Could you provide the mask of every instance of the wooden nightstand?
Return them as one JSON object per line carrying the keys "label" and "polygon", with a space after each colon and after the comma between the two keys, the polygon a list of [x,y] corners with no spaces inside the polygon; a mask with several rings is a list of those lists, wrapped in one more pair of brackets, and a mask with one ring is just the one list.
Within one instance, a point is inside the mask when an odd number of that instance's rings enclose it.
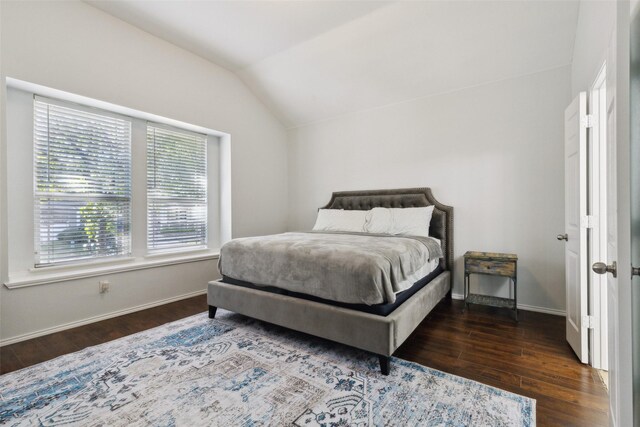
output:
{"label": "wooden nightstand", "polygon": [[[483,252],[467,251],[464,256],[464,293],[465,309],[468,308],[468,304],[479,304],[497,307],[505,307],[514,310],[515,314],[515,320],[518,321],[517,297],[517,255],[513,254]],[[472,273],[509,277],[513,283],[513,292],[514,298],[504,298],[470,293],[469,277]]]}

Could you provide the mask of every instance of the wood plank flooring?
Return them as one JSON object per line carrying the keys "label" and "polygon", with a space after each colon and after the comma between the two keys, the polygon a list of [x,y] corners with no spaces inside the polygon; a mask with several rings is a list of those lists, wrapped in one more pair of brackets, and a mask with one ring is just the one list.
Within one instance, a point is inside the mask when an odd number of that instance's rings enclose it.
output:
{"label": "wood plank flooring", "polygon": [[[607,426],[608,394],[595,370],[579,363],[564,338],[565,328],[564,317],[521,311],[520,322],[516,324],[504,310],[475,306],[463,314],[461,301],[445,300],[438,305],[394,355],[414,362],[537,399],[537,421],[539,426]],[[207,307],[204,295],[6,346],[0,348],[0,373],[6,373],[111,340],[205,311]]]}

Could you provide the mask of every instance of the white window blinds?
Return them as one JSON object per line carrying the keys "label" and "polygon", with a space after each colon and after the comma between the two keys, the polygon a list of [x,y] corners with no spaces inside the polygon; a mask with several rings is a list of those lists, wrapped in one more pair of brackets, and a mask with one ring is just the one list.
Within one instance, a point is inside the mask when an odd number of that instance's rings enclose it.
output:
{"label": "white window blinds", "polygon": [[34,102],[34,171],[35,265],[40,266],[118,256],[130,254],[131,170],[130,144],[131,138],[131,124],[128,120],[109,114],[63,105],[37,96]]}
{"label": "white window blinds", "polygon": [[149,252],[177,250],[206,246],[207,232],[207,151],[206,136],[176,129],[171,129],[149,124],[147,128],[147,236]]}

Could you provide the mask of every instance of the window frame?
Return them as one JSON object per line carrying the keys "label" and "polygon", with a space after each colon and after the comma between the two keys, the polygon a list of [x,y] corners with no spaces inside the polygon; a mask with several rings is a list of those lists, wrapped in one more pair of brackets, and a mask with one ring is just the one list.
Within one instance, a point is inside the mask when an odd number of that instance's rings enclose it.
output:
{"label": "window frame", "polygon": [[[108,262],[115,260],[130,258],[132,251],[132,197],[132,183],[133,179],[132,166],[133,118],[106,110],[53,98],[33,94],[33,115],[34,123],[32,136],[33,152],[33,191],[32,195],[33,203],[34,229],[33,237],[34,245],[34,252],[33,269],[46,269],[61,266],[69,266]],[[63,261],[56,261],[44,263],[39,263],[39,232],[42,226],[42,221],[38,221],[40,212],[37,206],[39,199],[46,198],[46,192],[38,191],[37,150],[36,144],[35,125],[37,103],[45,104],[89,114],[101,116],[123,121],[128,124],[128,139],[127,143],[128,159],[128,195],[119,197],[113,196],[89,196],[77,193],[64,192],[57,195],[60,199],[75,200],[83,202],[120,199],[128,203],[128,231],[125,236],[126,240],[126,250],[121,253],[103,256],[79,257]]]}
{"label": "window frame", "polygon": [[[146,178],[147,200],[146,210],[147,220],[146,247],[146,253],[150,256],[201,250],[208,250],[209,242],[209,169],[208,154],[209,150],[208,135],[194,132],[172,126],[165,125],[158,123],[146,122],[146,135],[147,174]],[[151,233],[149,229],[151,218],[150,210],[151,204],[151,198],[161,200],[160,198],[152,197],[150,187],[149,164],[149,156],[150,152],[149,145],[149,136],[148,131],[153,128],[164,130],[176,133],[180,133],[198,138],[203,138],[204,150],[204,174],[205,182],[204,195],[203,206],[205,212],[204,217],[205,220],[203,242],[198,245],[188,245],[176,246],[165,248],[152,248]],[[191,199],[184,197],[174,197],[171,199],[184,201]]]}
{"label": "window frame", "polygon": [[[0,253],[0,261],[6,266],[2,273],[2,281],[6,288],[13,289],[47,284],[76,279],[198,261],[217,259],[220,246],[231,239],[232,232],[231,199],[231,135],[228,133],[103,101],[6,76],[7,138],[3,177],[10,183],[1,190],[11,210],[5,209],[0,218],[0,225],[7,231],[6,236],[8,250]],[[132,203],[131,256],[112,259],[91,259],[87,262],[48,266],[44,268],[34,268],[33,161],[33,95],[40,96],[66,103],[70,103],[91,109],[95,108],[132,119]],[[207,135],[208,159],[208,229],[207,248],[165,253],[149,254],[146,249],[146,121]]]}

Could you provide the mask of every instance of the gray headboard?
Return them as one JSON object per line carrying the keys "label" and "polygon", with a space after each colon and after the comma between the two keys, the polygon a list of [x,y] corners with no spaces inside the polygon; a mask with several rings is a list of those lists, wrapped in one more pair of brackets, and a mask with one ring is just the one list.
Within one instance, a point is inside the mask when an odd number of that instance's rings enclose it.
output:
{"label": "gray headboard", "polygon": [[329,203],[322,209],[367,210],[377,207],[395,208],[435,206],[430,225],[430,235],[441,240],[445,256],[443,268],[449,271],[453,271],[453,207],[442,204],[434,198],[430,188],[413,188],[409,189],[372,190],[364,191],[352,191],[334,192]]}

